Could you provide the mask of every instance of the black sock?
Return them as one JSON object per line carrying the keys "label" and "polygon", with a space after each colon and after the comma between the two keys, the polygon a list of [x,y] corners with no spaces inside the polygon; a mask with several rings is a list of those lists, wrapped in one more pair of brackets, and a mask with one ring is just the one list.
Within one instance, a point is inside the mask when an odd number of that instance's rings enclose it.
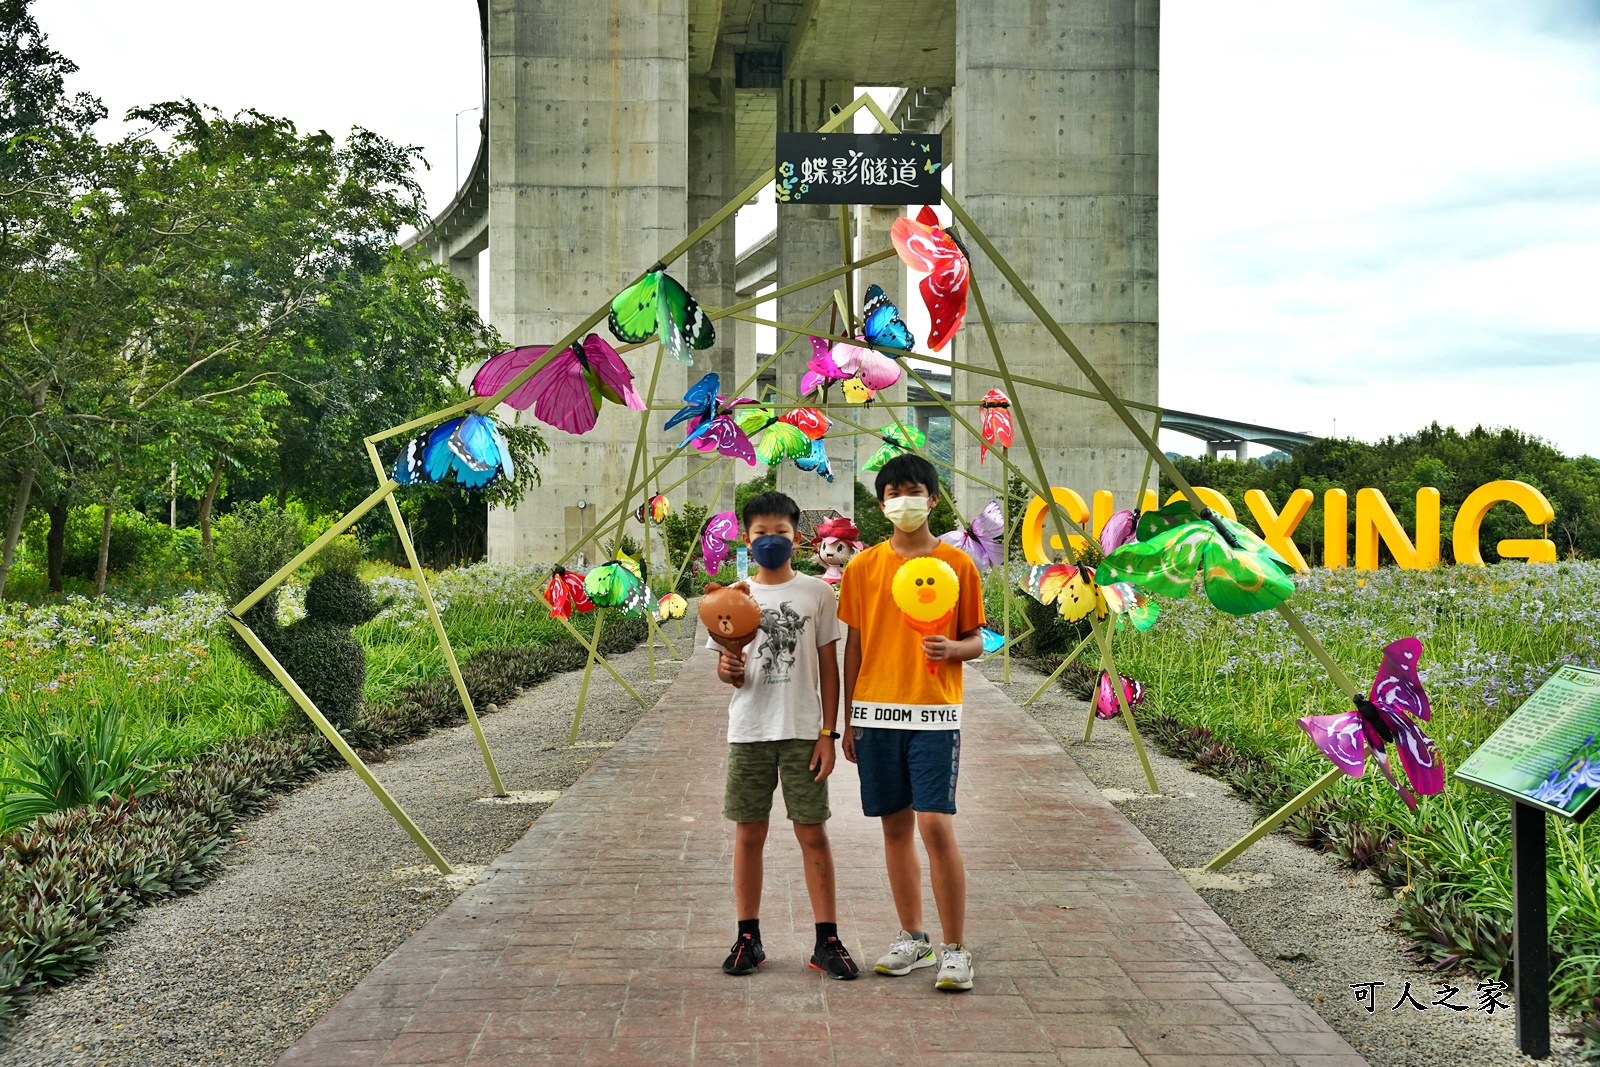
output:
{"label": "black sock", "polygon": [[830,922],[819,922],[815,924],[815,940],[817,946],[821,946],[831,937],[837,937],[837,924]]}
{"label": "black sock", "polygon": [[762,939],[760,931],[759,918],[754,919],[738,920],[738,935],[741,937],[747,934],[756,942],[760,943]]}

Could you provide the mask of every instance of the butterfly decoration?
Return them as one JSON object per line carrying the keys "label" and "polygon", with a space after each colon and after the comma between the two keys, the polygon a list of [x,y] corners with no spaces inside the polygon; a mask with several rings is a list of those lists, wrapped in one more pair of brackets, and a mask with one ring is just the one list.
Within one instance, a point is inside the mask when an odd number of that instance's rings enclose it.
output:
{"label": "butterfly decoration", "polygon": [[1062,618],[1068,621],[1076,621],[1086,617],[1092,611],[1101,619],[1109,612],[1107,601],[1095,579],[1094,571],[1087,567],[1056,563],[1030,566],[1019,579],[1019,586],[1029,595],[1044,605],[1056,605]]}
{"label": "butterfly decoration", "polygon": [[1126,622],[1131,622],[1135,629],[1141,632],[1149,630],[1159,618],[1159,605],[1149,593],[1130,583],[1119,582],[1100,587],[1100,591],[1110,612],[1117,616],[1117,628],[1122,629]]}
{"label": "butterfly decoration", "polygon": [[980,627],[980,633],[984,655],[991,655],[1001,650],[1007,644],[1004,635],[987,627]]}
{"label": "butterfly decoration", "polygon": [[1014,442],[1014,427],[1009,398],[1000,390],[991,388],[978,403],[981,413],[980,436],[980,465],[990,447],[1009,449]]}
{"label": "butterfly decoration", "polygon": [[1098,539],[1101,550],[1104,555],[1109,555],[1124,545],[1133,541],[1136,537],[1137,517],[1132,510],[1120,510],[1113,513],[1101,528]]}
{"label": "butterfly decoration", "polygon": [[602,564],[592,569],[584,579],[584,591],[596,607],[611,607],[620,609],[625,615],[636,615],[648,605],[650,600],[649,592],[637,570],[637,563],[619,558]]}
{"label": "butterfly decoration", "polygon": [[785,461],[810,456],[813,439],[805,430],[773,412],[771,408],[757,404],[739,406],[731,418],[744,434],[754,442],[755,457],[762,463],[769,466]]}
{"label": "butterfly decoration", "polygon": [[715,343],[715,328],[703,310],[682,285],[659,268],[649,272],[637,282],[622,291],[612,300],[608,325],[614,336],[626,343],[640,343],[657,334],[665,351],[684,364],[693,366],[692,350],[703,350]]}
{"label": "butterfly decoration", "polygon": [[991,500],[965,529],[955,529],[941,535],[939,539],[968,554],[973,560],[979,572],[983,573],[1000,563],[1002,556],[1001,538],[1004,532],[1003,514],[999,500]]}
{"label": "butterfly decoration", "polygon": [[831,422],[820,410],[810,407],[798,407],[790,410],[779,417],[780,421],[798,428],[811,440],[820,440],[830,428]]}
{"label": "butterfly decoration", "polygon": [[935,212],[925,204],[915,219],[897,218],[891,228],[891,240],[901,259],[911,270],[926,273],[919,286],[931,323],[927,343],[931,351],[937,352],[944,348],[965,319],[970,271],[969,262],[964,250],[954,236],[943,229]]}
{"label": "butterfly decoration", "polygon": [[891,302],[882,288],[876,284],[870,284],[865,291],[861,336],[868,344],[885,348],[912,351],[915,344],[914,336],[901,318],[898,308]]}
{"label": "butterfly decoration", "polygon": [[393,478],[401,485],[441,482],[453,472],[458,484],[469,489],[483,489],[502,476],[508,481],[515,479],[515,468],[509,448],[501,432],[492,420],[474,411],[464,416],[452,419],[409,441],[394,465]]}
{"label": "butterfly decoration", "polygon": [[831,483],[835,480],[830,467],[823,440],[819,438],[811,441],[811,449],[808,455],[794,458],[796,468],[809,473],[815,473],[824,478],[826,482]]}
{"label": "butterfly decoration", "polygon": [[[1368,752],[1372,754],[1379,768],[1409,808],[1416,810],[1418,795],[1434,795],[1444,790],[1445,776],[1439,752],[1418,723],[1431,720],[1431,707],[1417,670],[1422,644],[1416,637],[1406,637],[1385,646],[1381,664],[1366,698],[1354,697],[1355,709],[1334,715],[1304,717],[1297,720],[1319,750],[1349,776],[1362,777]],[[1394,773],[1385,747],[1392,742],[1398,752],[1406,782],[1400,781]]]}
{"label": "butterfly decoration", "polygon": [[738,522],[733,511],[724,511],[711,515],[702,531],[700,563],[708,577],[713,576],[721,569],[730,554],[730,545],[739,538]]}
{"label": "butterfly decoration", "polygon": [[801,395],[807,395],[820,387],[835,381],[842,381],[846,399],[852,403],[863,403],[871,400],[878,391],[892,387],[900,381],[903,371],[897,360],[868,348],[842,342],[829,346],[828,342],[812,337],[813,356],[801,381]]}
{"label": "butterfly decoration", "polygon": [[720,376],[713,372],[700,377],[685,393],[683,407],[664,424],[663,429],[667,430],[688,420],[697,420],[702,424],[709,422],[720,410],[719,402]]}
{"label": "butterfly decoration", "polygon": [[689,439],[695,449],[704,452],[716,452],[730,458],[741,459],[753,467],[757,462],[757,454],[749,437],[729,413],[724,412],[718,414],[705,424],[694,426]]}
{"label": "butterfly decoration", "polygon": [[900,454],[921,449],[926,443],[926,434],[915,427],[896,424],[884,428],[882,435],[883,443],[860,469],[870,472],[879,470],[889,460]]}
{"label": "butterfly decoration", "polygon": [[1203,574],[1205,596],[1214,606],[1228,614],[1242,616],[1272,608],[1288,599],[1293,591],[1292,568],[1270,546],[1241,525],[1209,510],[1198,517],[1187,500],[1176,500],[1156,512],[1147,512],[1138,522],[1138,540],[1120,546],[1099,564],[1100,579],[1106,583],[1129,582],[1156,594],[1181,598],[1187,595],[1197,574]]}
{"label": "butterfly decoration", "polygon": [[[595,425],[603,400],[635,410],[645,410],[645,404],[633,384],[632,373],[612,346],[593,332],[555,356],[507,396],[505,403],[520,411],[533,407],[535,417],[549,425],[575,435],[585,434]],[[477,396],[492,396],[549,351],[549,346],[525,346],[502,352],[490,358],[475,372],[471,389]]]}
{"label": "butterfly decoration", "polygon": [[[1102,719],[1114,719],[1121,713],[1114,686],[1108,673],[1101,670],[1096,689],[1095,716]],[[1131,713],[1132,708],[1142,703],[1145,695],[1145,687],[1142,683],[1126,675],[1118,674],[1118,678],[1123,690],[1123,696]]]}
{"label": "butterfly decoration", "polygon": [[585,592],[585,580],[583,576],[575,574],[558,565],[553,569],[543,592],[543,597],[550,606],[552,618],[570,618],[574,611],[583,612],[593,611],[595,607]]}
{"label": "butterfly decoration", "polygon": [[676,592],[670,592],[660,597],[657,603],[656,614],[658,621],[666,621],[670,619],[682,619],[686,615],[687,603],[684,597]]}
{"label": "butterfly decoration", "polygon": [[663,521],[670,512],[670,503],[667,497],[661,494],[652,496],[636,510],[635,517],[640,523],[653,522],[658,525]]}

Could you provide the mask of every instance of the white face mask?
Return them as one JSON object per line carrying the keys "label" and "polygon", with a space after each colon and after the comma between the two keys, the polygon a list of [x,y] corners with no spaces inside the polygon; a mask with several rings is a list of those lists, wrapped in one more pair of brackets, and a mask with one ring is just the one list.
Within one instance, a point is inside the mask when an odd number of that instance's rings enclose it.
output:
{"label": "white face mask", "polygon": [[905,532],[915,531],[925,523],[930,510],[930,498],[923,496],[902,496],[885,501],[882,506],[885,515],[894,526]]}

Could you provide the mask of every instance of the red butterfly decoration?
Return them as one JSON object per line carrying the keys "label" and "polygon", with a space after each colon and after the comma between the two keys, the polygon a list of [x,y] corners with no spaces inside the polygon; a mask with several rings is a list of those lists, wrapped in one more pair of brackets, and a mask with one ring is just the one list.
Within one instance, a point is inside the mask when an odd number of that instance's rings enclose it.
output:
{"label": "red butterfly decoration", "polygon": [[1014,439],[1013,417],[1010,408],[1010,401],[1006,394],[997,389],[991,389],[980,401],[979,406],[982,413],[980,455],[981,464],[989,447],[1010,448]]}
{"label": "red butterfly decoration", "polygon": [[811,440],[817,440],[823,437],[829,428],[831,422],[819,409],[806,407],[797,407],[778,417],[779,421],[792,425],[799,429]]}
{"label": "red butterfly decoration", "polygon": [[919,287],[930,316],[931,327],[927,341],[930,351],[939,352],[960,327],[966,313],[969,266],[966,254],[954,237],[943,229],[935,212],[926,204],[915,219],[897,217],[891,229],[891,239],[902,260],[913,270],[927,273]]}
{"label": "red butterfly decoration", "polygon": [[544,598],[550,606],[552,617],[561,618],[570,618],[574,611],[586,612],[593,611],[595,607],[585,592],[583,576],[574,574],[557,565],[553,570],[544,590]]}

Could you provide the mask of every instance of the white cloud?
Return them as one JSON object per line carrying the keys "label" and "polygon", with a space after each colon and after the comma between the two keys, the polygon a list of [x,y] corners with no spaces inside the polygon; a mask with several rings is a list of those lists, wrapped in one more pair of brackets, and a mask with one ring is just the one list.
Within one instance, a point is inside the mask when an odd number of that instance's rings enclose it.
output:
{"label": "white cloud", "polygon": [[[100,95],[116,120],[134,106],[185,96],[230,112],[249,107],[293,120],[302,131],[322,129],[341,136],[357,124],[400,143],[420,146],[432,169],[421,176],[430,208],[437,211],[455,194],[454,112],[481,104],[478,10],[471,0],[319,0],[278,0],[270,4],[240,4],[195,0],[162,0],[158,3],[98,0],[38,0],[33,9],[52,46],[80,65],[70,88]],[[469,167],[477,145],[476,111],[460,117],[461,169]]]}
{"label": "white cloud", "polygon": [[1399,0],[1314,6],[1235,0],[1226,5],[1164,5],[1162,35],[1162,397],[1176,407],[1326,433],[1337,417],[1339,433],[1368,438],[1417,429],[1430,421],[1516,425],[1571,451],[1600,453],[1600,431],[1586,399],[1600,394],[1600,300],[1594,296],[1600,229],[1600,42],[1593,5],[1580,3],[1470,4]]}

